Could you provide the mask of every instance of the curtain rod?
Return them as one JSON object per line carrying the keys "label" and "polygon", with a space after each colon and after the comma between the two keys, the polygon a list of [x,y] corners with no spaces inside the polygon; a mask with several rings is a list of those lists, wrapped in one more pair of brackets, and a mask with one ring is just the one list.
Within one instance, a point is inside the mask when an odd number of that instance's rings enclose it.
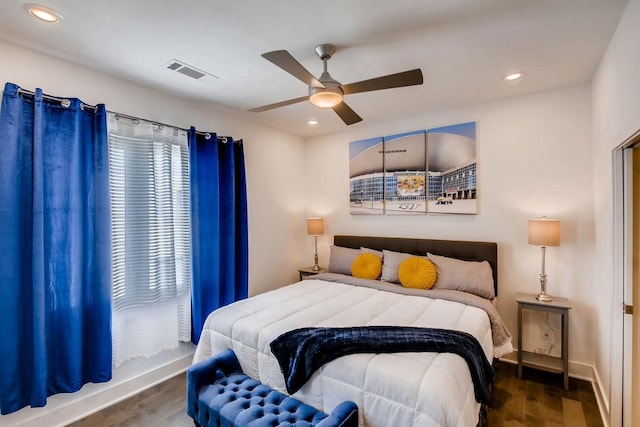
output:
{"label": "curtain rod", "polygon": [[[107,112],[111,113],[117,116],[129,119],[133,121],[144,121],[155,125],[172,127],[187,132],[191,130],[172,125],[124,114],[107,110]],[[60,102],[63,107],[67,108],[72,104],[68,99],[55,97],[43,94],[43,98],[52,101]],[[22,95],[35,96],[35,92],[20,88],[17,89],[18,95]],[[81,102],[80,105],[81,109],[89,109],[96,113],[97,110],[97,106],[86,104]],[[196,131],[196,134],[203,135],[207,139],[211,139],[211,134],[207,132]],[[222,136],[220,137],[216,137],[224,143],[228,142],[228,137]]]}
{"label": "curtain rod", "polygon": [[[68,108],[72,103],[67,99],[54,97],[44,94],[41,96],[45,99],[52,101],[60,102],[63,107]],[[35,92],[27,90],[21,88],[17,88],[18,95],[22,95],[35,96]],[[84,110],[85,108],[96,111],[98,107],[87,104],[80,102],[80,107]]]}
{"label": "curtain rod", "polygon": [[[117,118],[119,117],[128,119],[135,123],[137,121],[144,121],[161,127],[165,126],[170,127],[187,132],[191,130],[172,125],[159,122],[147,119],[137,117],[121,113],[111,111],[107,110],[107,112],[114,114]],[[201,135],[205,136],[205,139],[210,139],[212,135],[208,132],[195,131],[195,133]],[[228,142],[229,137],[221,136],[216,138],[224,143]]]}

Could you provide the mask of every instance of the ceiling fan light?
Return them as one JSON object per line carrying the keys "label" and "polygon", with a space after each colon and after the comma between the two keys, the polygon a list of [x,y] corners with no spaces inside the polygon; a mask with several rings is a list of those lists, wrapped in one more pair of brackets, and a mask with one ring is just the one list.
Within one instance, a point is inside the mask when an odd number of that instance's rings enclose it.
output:
{"label": "ceiling fan light", "polygon": [[311,87],[310,92],[309,101],[315,106],[322,108],[331,108],[341,103],[343,99],[343,95],[339,88],[319,88]]}
{"label": "ceiling fan light", "polygon": [[310,102],[314,105],[321,108],[331,108],[337,105],[342,102],[342,95],[332,92],[318,92],[310,95]]}

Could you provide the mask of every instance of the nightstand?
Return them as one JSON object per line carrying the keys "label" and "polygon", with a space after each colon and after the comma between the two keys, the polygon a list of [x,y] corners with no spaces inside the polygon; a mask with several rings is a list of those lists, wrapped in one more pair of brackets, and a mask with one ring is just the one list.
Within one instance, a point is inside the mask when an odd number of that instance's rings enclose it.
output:
{"label": "nightstand", "polygon": [[[518,378],[522,378],[522,370],[523,366],[531,367],[557,373],[562,373],[564,377],[564,389],[569,390],[568,366],[569,340],[569,310],[572,308],[567,298],[553,297],[553,301],[545,302],[537,300],[535,294],[517,293],[516,298],[518,306]],[[544,311],[543,312],[560,314],[562,319],[561,342],[561,357],[559,358],[547,355],[524,351],[522,349],[522,310]]]}
{"label": "nightstand", "polygon": [[304,268],[298,270],[299,274],[300,280],[302,280],[306,277],[314,275],[321,273],[324,273],[328,271],[326,268],[320,268],[320,270],[313,270],[313,266]]}

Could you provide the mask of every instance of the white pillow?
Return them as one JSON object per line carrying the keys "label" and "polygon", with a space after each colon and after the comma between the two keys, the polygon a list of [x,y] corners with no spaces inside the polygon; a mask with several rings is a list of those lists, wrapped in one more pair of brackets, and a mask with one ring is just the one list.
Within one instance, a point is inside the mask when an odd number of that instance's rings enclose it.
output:
{"label": "white pillow", "polygon": [[449,289],[462,291],[474,294],[487,299],[494,299],[495,295],[494,284],[491,265],[485,260],[481,262],[467,261],[427,253],[428,258],[436,265],[437,277],[434,289]]}

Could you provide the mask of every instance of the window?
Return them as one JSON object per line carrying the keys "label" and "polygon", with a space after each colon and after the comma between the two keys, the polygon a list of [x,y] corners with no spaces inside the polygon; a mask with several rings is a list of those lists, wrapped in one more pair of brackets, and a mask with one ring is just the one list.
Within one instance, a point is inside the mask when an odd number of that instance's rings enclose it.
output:
{"label": "window", "polygon": [[130,357],[149,357],[164,349],[177,347],[179,341],[190,341],[190,320],[190,203],[187,131],[109,114],[109,149],[113,255],[114,361],[115,367]]}

